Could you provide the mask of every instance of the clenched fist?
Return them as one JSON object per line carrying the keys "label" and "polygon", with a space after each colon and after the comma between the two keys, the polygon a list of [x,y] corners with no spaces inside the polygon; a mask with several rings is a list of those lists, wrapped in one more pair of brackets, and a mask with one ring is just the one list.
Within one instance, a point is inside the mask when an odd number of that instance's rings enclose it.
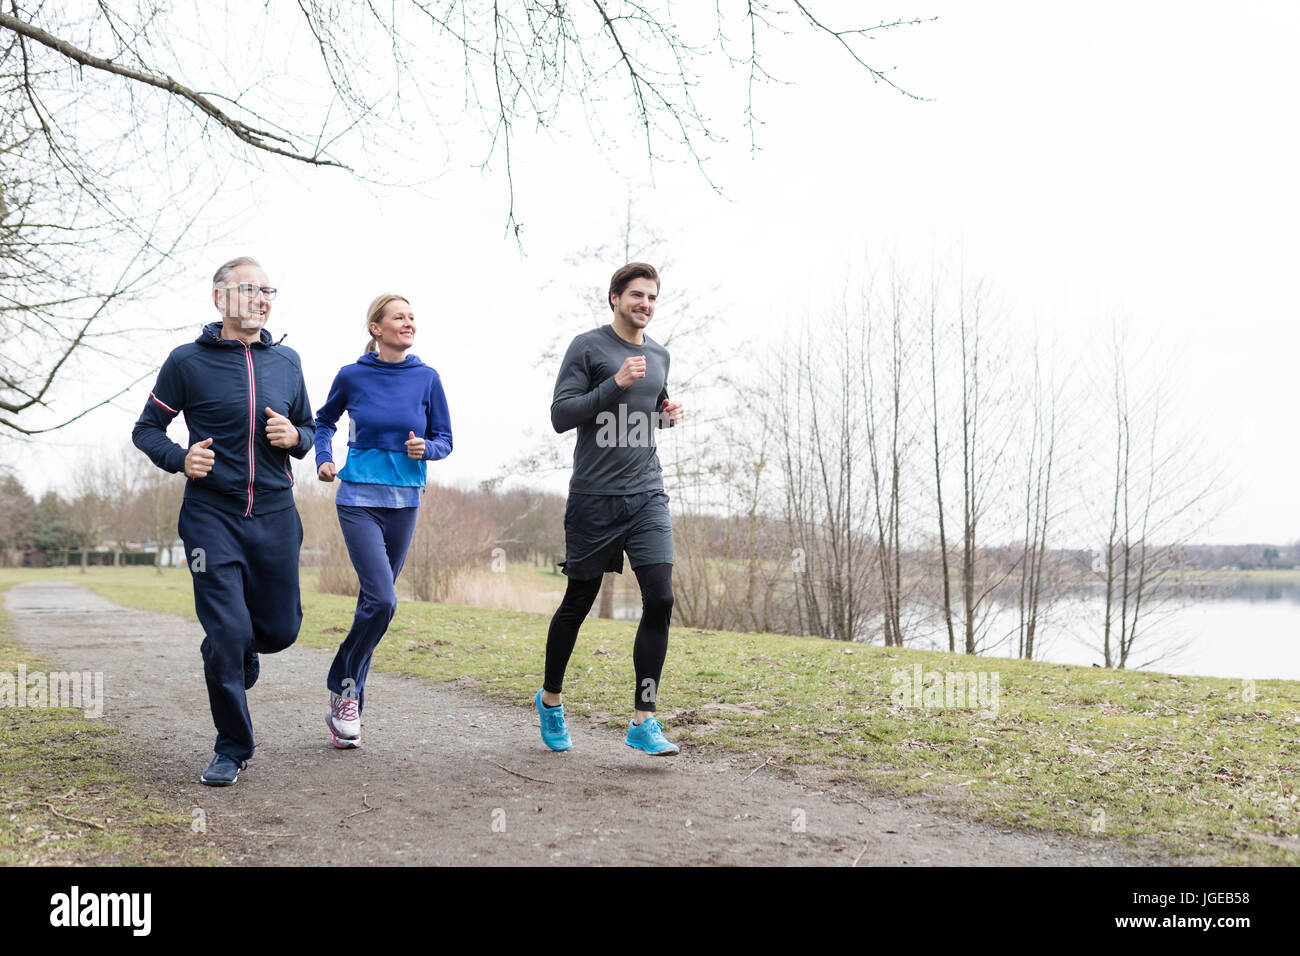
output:
{"label": "clenched fist", "polygon": [[619,370],[615,375],[616,384],[623,389],[630,387],[636,380],[644,378],[646,374],[646,360],[644,356],[634,356],[625,359]]}
{"label": "clenched fist", "polygon": [[290,420],[267,407],[266,411],[268,418],[266,426],[266,432],[268,440],[272,446],[284,449],[294,448],[301,442],[301,436],[297,428]]}
{"label": "clenched fist", "polygon": [[215,454],[210,448],[213,440],[209,437],[191,446],[186,455],[184,465],[184,472],[188,478],[195,479],[205,477],[211,471],[215,461]]}

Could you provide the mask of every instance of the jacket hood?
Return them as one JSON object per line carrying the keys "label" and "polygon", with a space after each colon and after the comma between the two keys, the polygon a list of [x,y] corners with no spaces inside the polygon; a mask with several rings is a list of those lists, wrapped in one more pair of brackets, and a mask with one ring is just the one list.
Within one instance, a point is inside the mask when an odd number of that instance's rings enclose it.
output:
{"label": "jacket hood", "polygon": [[[221,335],[223,323],[218,320],[205,325],[196,340],[200,344],[221,347],[236,347],[240,344],[237,340],[223,339]],[[259,343],[252,343],[269,347],[278,344],[266,329],[261,328],[259,338]]]}
{"label": "jacket hood", "polygon": [[402,361],[397,363],[386,362],[380,359],[377,352],[367,352],[357,359],[358,364],[387,369],[401,369],[417,367],[424,365],[418,356],[408,353]]}

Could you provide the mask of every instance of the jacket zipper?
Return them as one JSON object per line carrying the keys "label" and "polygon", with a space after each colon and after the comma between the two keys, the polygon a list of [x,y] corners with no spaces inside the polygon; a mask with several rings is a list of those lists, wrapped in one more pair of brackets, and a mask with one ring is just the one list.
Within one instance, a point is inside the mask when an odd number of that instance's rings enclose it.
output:
{"label": "jacket zipper", "polygon": [[247,343],[242,343],[244,347],[248,380],[249,404],[248,445],[247,443],[248,463],[247,505],[244,517],[252,515],[254,499],[256,398],[254,366],[251,357],[251,351]]}

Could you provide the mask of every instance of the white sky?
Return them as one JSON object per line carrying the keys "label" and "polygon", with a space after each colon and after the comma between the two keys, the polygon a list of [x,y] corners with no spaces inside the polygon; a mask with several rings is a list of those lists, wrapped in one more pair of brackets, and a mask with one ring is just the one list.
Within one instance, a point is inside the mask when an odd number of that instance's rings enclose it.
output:
{"label": "white sky", "polygon": [[[1300,339],[1295,281],[1300,252],[1299,6],[1287,3],[972,3],[910,0],[885,16],[939,16],[939,21],[891,33],[871,44],[902,85],[932,100],[919,103],[870,82],[824,38],[802,33],[779,45],[771,68],[794,85],[760,90],[761,152],[751,159],[734,98],[719,97],[714,115],[730,143],[711,148],[710,172],[727,194],[718,198],[691,165],[656,166],[652,189],[639,140],[608,144],[611,162],[581,139],[525,138],[516,143],[515,186],[527,257],[503,236],[507,198],[502,176],[472,169],[483,151],[470,142],[455,144],[452,168],[417,191],[364,188],[340,173],[272,163],[235,199],[228,238],[204,252],[185,279],[147,305],[174,323],[211,321],[209,282],[214,266],[233,255],[254,254],[281,290],[269,328],[302,354],[313,406],[321,404],[336,370],[360,354],[364,306],[378,291],[408,294],[421,324],[415,352],[441,372],[453,416],[455,454],[430,470],[436,481],[467,481],[493,476],[518,450],[526,432],[546,429],[554,368],[536,368],[537,354],[553,336],[557,299],[541,289],[569,254],[617,237],[629,185],[638,190],[643,217],[672,239],[677,268],[662,291],[656,321],[672,314],[674,285],[715,286],[737,340],[762,349],[792,317],[809,310],[868,253],[925,274],[935,261],[988,279],[1011,322],[1038,325],[1077,346],[1107,341],[1113,320],[1126,319],[1135,338],[1159,342],[1158,358],[1183,389],[1177,415],[1201,437],[1205,460],[1229,470],[1233,501],[1201,540],[1289,542],[1300,538],[1300,499],[1291,488],[1298,466],[1293,365]],[[30,488],[66,487],[79,459],[126,444],[151,380],[75,426],[7,455]],[[703,75],[705,91],[744,88],[717,61]],[[852,3],[822,3],[826,20],[851,18]],[[82,385],[70,383],[59,405],[74,409]],[[601,290],[618,261],[589,278]]]}

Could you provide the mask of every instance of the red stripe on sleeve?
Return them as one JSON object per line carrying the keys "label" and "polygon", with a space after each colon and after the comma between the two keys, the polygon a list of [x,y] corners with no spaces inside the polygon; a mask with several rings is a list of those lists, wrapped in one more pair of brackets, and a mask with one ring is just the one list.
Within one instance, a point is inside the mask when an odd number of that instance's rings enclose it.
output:
{"label": "red stripe on sleeve", "polygon": [[173,414],[179,414],[178,410],[172,408],[158,398],[155,394],[151,392],[149,397],[156,402],[162,407]]}

